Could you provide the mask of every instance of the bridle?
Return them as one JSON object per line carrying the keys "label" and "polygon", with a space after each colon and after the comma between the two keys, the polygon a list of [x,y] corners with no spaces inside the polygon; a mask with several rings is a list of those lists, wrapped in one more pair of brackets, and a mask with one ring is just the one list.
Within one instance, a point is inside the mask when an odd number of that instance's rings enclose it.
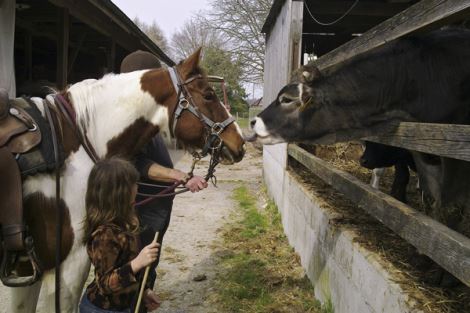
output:
{"label": "bridle", "polygon": [[[187,87],[188,84],[198,79],[203,79],[205,76],[199,75],[193,76],[183,82],[176,68],[173,67],[168,69],[170,76],[176,92],[178,101],[173,114],[173,119],[170,128],[171,136],[175,139],[175,130],[179,119],[183,111],[187,110],[198,118],[204,126],[208,135],[205,140],[206,141],[200,156],[201,158],[206,156],[210,150],[213,152],[222,148],[223,141],[221,140],[220,135],[229,125],[235,122],[235,118],[231,116],[221,122],[215,122],[202,113],[194,103],[191,95]],[[213,77],[209,76],[207,77],[209,80]]]}

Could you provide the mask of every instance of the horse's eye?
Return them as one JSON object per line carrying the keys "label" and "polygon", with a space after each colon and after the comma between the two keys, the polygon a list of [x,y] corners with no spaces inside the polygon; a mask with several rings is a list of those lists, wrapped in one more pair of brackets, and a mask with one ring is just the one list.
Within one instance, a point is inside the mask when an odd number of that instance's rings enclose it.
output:
{"label": "horse's eye", "polygon": [[214,100],[215,95],[214,92],[206,92],[208,93],[204,93],[203,96],[205,100],[209,101]]}

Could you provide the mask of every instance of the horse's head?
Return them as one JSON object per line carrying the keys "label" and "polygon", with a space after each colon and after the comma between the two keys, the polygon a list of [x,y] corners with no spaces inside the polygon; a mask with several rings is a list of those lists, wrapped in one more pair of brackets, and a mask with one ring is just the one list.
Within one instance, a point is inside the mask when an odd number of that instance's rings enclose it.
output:
{"label": "horse's head", "polygon": [[[181,142],[186,148],[204,148],[211,134],[217,133],[221,140],[221,157],[223,162],[227,164],[238,162],[243,158],[245,151],[245,143],[239,127],[226,109],[221,103],[213,89],[210,85],[207,77],[199,66],[201,48],[197,51],[174,67],[164,71],[165,82],[159,81],[159,87],[169,91],[164,95],[159,93],[161,99],[156,99],[158,103],[162,103],[168,108],[169,132]],[[145,73],[142,82],[144,89],[148,89],[151,94],[154,94],[149,86],[154,84],[153,80],[162,75],[161,69]],[[217,141],[211,145],[217,145]]]}

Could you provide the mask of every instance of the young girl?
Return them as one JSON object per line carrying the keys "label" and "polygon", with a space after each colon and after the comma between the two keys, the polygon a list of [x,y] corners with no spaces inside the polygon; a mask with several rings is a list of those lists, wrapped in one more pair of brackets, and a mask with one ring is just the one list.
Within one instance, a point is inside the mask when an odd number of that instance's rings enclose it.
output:
{"label": "young girl", "polygon": [[[117,158],[99,161],[94,167],[89,175],[86,197],[86,205],[87,215],[84,224],[85,228],[84,243],[87,247],[87,251],[95,270],[95,278],[87,288],[79,307],[81,313],[129,312],[137,293],[139,286],[136,274],[156,260],[159,246],[156,242],[143,248],[140,252],[138,240],[139,223],[134,208],[134,201],[137,191],[137,183],[139,175],[131,163]],[[157,309],[160,303],[152,290],[146,288],[143,301],[149,311]]]}

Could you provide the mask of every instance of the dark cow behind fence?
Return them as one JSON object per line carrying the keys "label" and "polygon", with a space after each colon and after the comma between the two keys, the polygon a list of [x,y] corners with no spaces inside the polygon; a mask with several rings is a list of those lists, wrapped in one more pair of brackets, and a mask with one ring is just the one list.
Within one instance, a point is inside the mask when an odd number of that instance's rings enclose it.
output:
{"label": "dark cow behind fence", "polygon": [[[363,154],[360,159],[361,166],[370,169],[377,169],[394,166],[394,179],[391,190],[391,195],[397,199],[405,203],[407,202],[406,197],[406,192],[410,177],[409,169],[416,171],[416,167],[412,155],[408,150],[367,141],[365,143],[365,149]],[[370,183],[374,188],[378,188],[378,177],[375,177],[377,174],[374,170],[375,184]]]}
{"label": "dark cow behind fence", "polygon": [[[265,145],[288,141],[293,142],[327,143],[359,139],[379,133],[383,127],[391,127],[400,121],[457,124],[470,124],[470,30],[455,28],[448,28],[428,33],[405,37],[387,43],[371,51],[354,57],[321,72],[314,66],[301,68],[300,81],[283,87],[276,98],[252,123],[256,138]],[[470,163],[453,159],[412,152],[422,189],[429,200],[432,217],[470,237]]]}

